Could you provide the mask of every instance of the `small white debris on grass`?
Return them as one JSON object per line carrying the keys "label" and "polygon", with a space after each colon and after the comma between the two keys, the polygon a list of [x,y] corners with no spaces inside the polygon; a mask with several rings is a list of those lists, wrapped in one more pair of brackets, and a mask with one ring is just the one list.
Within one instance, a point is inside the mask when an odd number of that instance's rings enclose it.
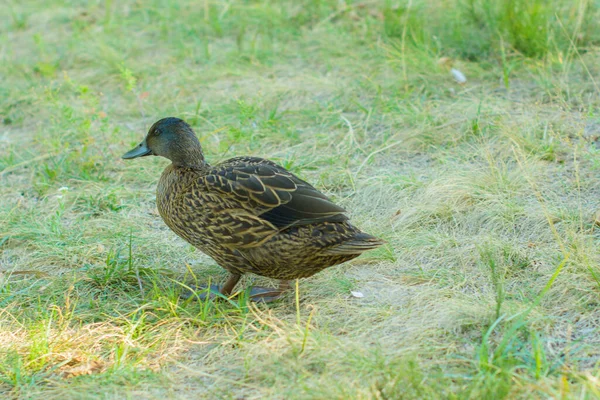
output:
{"label": "small white debris on grass", "polygon": [[61,199],[63,198],[62,194],[66,192],[68,192],[69,188],[65,186],[61,187],[56,191],[60,194],[57,194],[56,197],[57,199]]}
{"label": "small white debris on grass", "polygon": [[441,57],[438,61],[438,65],[443,68],[449,71],[456,82],[463,86],[467,81],[466,76],[459,70],[453,67],[454,63],[453,59],[449,57]]}
{"label": "small white debris on grass", "polygon": [[464,84],[468,81],[467,80],[464,74],[460,71],[454,68],[453,67],[450,71],[454,79],[460,84]]}
{"label": "small white debris on grass", "polygon": [[364,298],[364,294],[362,292],[356,291],[351,291],[351,295],[356,298]]}

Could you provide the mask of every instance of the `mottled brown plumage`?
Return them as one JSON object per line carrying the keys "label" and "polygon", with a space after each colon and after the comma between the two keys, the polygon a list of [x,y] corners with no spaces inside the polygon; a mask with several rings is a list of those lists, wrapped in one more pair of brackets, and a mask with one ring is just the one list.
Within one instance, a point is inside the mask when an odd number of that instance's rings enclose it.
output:
{"label": "mottled brown plumage", "polygon": [[[383,245],[382,240],[362,232],[349,223],[345,211],[312,186],[271,161],[254,157],[237,157],[213,166],[205,162],[200,144],[188,124],[177,118],[165,118],[154,124],[141,144],[122,157],[127,159],[148,155],[161,155],[173,161],[163,172],[157,187],[157,207],[165,223],[178,235],[209,256],[233,275],[220,291],[228,296],[241,276],[247,272],[282,280],[282,290],[287,280],[308,277],[328,267],[353,259],[365,251]],[[264,291],[256,296],[270,297],[279,291]]]}

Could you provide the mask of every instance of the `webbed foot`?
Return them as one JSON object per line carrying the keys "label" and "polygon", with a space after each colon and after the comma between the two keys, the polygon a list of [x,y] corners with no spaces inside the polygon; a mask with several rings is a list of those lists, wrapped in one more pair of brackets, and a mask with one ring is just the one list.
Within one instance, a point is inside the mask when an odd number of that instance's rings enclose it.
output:
{"label": "webbed foot", "polygon": [[283,296],[283,291],[278,288],[272,288],[256,286],[251,288],[249,295],[249,300],[255,302],[271,303],[281,299]]}
{"label": "webbed foot", "polygon": [[198,299],[202,301],[209,299],[215,299],[221,297],[221,287],[217,285],[210,285],[210,289],[206,286],[200,286],[190,285],[189,288],[191,290],[186,290],[180,294],[180,297],[185,300],[192,299]]}
{"label": "webbed foot", "polygon": [[[217,285],[211,285],[209,291],[207,286],[200,286],[198,287],[191,285],[189,290],[181,294],[180,297],[186,300],[191,298],[195,298],[203,301],[207,299],[216,299],[226,297],[230,297],[233,288],[239,279],[239,276],[232,275],[225,285],[221,287]],[[290,286],[288,281],[280,281],[279,288],[272,288],[257,286],[251,288],[248,297],[250,301],[257,302],[269,303],[277,301],[281,299]]]}
{"label": "webbed foot", "polygon": [[268,303],[280,300],[284,295],[286,291],[290,289],[289,281],[281,280],[278,288],[269,288],[257,286],[258,287],[252,287],[250,293],[249,297],[251,301]]}

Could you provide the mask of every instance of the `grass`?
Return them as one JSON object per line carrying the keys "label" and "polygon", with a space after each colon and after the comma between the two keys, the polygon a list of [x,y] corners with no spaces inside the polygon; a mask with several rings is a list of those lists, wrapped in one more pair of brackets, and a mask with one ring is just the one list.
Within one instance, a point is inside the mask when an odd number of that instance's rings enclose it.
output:
{"label": "grass", "polygon": [[[381,399],[412,398],[600,398],[600,260],[598,224],[600,111],[598,3],[591,1],[448,0],[416,2],[307,0],[302,2],[246,1],[154,1],[10,2],[0,9],[0,313],[0,395],[5,398],[334,398]],[[245,297],[230,302],[186,301],[178,297],[183,285],[223,281],[226,275],[211,259],[194,250],[166,228],[155,210],[154,187],[166,160],[150,159],[126,163],[119,156],[141,140],[151,123],[164,116],[182,117],[194,126],[211,163],[241,154],[270,157],[319,187],[347,209],[358,226],[389,241],[387,246],[298,283],[298,294],[268,307],[248,303]],[[448,69],[459,69],[468,79],[463,86],[454,81]],[[351,291],[363,292],[364,298],[352,298]],[[244,283],[264,281],[249,276]]]}

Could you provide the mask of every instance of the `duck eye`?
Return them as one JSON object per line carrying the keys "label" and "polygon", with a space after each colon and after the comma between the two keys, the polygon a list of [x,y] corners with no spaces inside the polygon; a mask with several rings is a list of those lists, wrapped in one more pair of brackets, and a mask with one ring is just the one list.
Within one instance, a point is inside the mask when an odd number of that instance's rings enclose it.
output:
{"label": "duck eye", "polygon": [[158,136],[162,133],[160,129],[155,129],[155,136]]}

